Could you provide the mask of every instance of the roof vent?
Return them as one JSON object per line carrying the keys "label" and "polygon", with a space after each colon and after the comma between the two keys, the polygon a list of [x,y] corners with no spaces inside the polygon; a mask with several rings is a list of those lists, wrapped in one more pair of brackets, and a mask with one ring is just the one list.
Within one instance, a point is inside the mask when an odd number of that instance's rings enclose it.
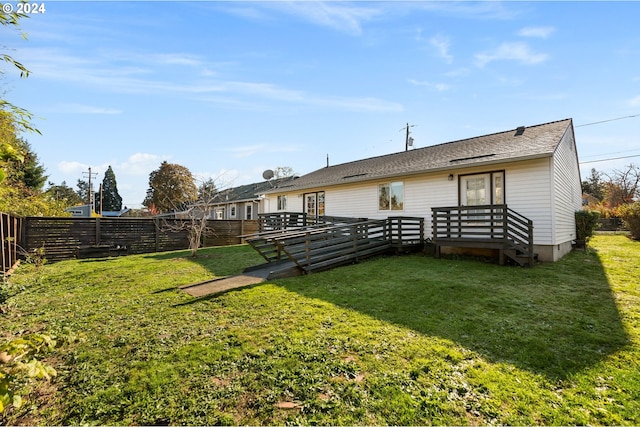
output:
{"label": "roof vent", "polygon": [[523,134],[525,130],[525,126],[521,126],[516,129],[516,131],[515,136],[519,136]]}

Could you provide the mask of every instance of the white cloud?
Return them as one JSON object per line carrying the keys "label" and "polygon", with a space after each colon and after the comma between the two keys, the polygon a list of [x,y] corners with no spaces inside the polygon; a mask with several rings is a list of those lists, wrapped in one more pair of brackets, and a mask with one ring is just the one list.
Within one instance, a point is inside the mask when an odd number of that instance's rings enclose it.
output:
{"label": "white cloud", "polygon": [[630,100],[629,101],[629,105],[635,107],[640,106],[640,95],[635,97]]}
{"label": "white cloud", "polygon": [[370,7],[355,6],[340,2],[305,2],[268,2],[262,3],[263,6],[270,7],[289,14],[297,16],[314,24],[331,28],[350,35],[358,36],[362,34],[362,23],[382,14],[382,10]]}
{"label": "white cloud", "polygon": [[533,52],[526,43],[504,43],[494,50],[481,53],[475,55],[477,64],[479,67],[483,67],[490,62],[500,60],[512,60],[527,65],[534,65],[545,61],[549,58],[547,54]]}
{"label": "white cloud", "polygon": [[425,81],[421,81],[413,79],[409,79],[408,81],[412,84],[418,86],[422,86],[441,92],[447,91],[451,89],[451,86],[447,84],[443,83],[433,83]]}
{"label": "white cloud", "polygon": [[60,161],[57,166],[60,171],[66,174],[78,174],[85,171],[88,171],[89,165],[78,162],[72,161]]}
{"label": "white cloud", "polygon": [[112,166],[125,174],[140,176],[147,175],[152,171],[158,168],[163,160],[168,160],[168,156],[162,156],[154,154],[137,152],[139,153],[132,154],[124,163]]}
{"label": "white cloud", "polygon": [[555,32],[555,27],[526,27],[521,29],[518,33],[519,36],[526,37],[543,38],[547,38]]}
{"label": "white cloud", "polygon": [[443,35],[439,34],[432,37],[429,40],[430,45],[434,47],[440,57],[444,59],[447,64],[453,62],[453,57],[449,51],[451,44],[449,38]]}
{"label": "white cloud", "polygon": [[465,77],[470,75],[472,71],[468,68],[459,68],[454,70],[444,73],[445,76],[450,77]]}
{"label": "white cloud", "polygon": [[[224,95],[225,98],[212,99],[216,102],[249,106],[258,104],[264,100],[316,107],[321,107],[358,112],[392,112],[403,111],[403,105],[370,97],[356,98],[308,93],[303,91],[263,82],[239,81],[209,78],[184,78],[177,82],[168,80],[144,78],[150,72],[136,63],[123,66],[111,63],[112,56],[97,56],[89,58],[74,56],[61,51],[41,50],[30,50],[29,59],[34,78],[39,78],[70,83],[110,92],[143,94],[155,96],[164,94],[183,95],[193,99],[194,94],[202,97],[213,94]],[[190,59],[180,56],[169,55],[162,60],[174,63],[188,63]],[[92,113],[116,113],[116,110],[96,110]],[[142,56],[142,63],[151,56]],[[201,98],[203,102],[208,98]]]}

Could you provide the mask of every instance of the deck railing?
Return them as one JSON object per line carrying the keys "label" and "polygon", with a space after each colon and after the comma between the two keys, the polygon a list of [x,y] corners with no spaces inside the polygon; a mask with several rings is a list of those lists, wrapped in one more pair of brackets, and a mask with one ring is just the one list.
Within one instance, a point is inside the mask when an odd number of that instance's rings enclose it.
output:
{"label": "deck railing", "polygon": [[269,262],[289,259],[304,271],[314,271],[343,263],[355,261],[393,248],[397,250],[409,250],[424,245],[424,218],[394,217],[378,220],[345,217],[323,216],[307,221],[306,227],[295,221],[292,227],[287,219],[297,217],[289,213],[264,214],[271,227],[252,236],[247,236],[246,241]]}
{"label": "deck railing", "polygon": [[298,212],[278,212],[274,213],[263,213],[258,215],[259,225],[259,231],[264,232],[304,227],[308,225],[306,213]]}
{"label": "deck railing", "polygon": [[502,249],[517,251],[521,257],[529,257],[529,264],[533,264],[533,222],[529,219],[509,208],[504,204],[499,205],[462,206],[454,207],[438,207],[432,208],[433,239],[436,246],[479,246],[485,243],[491,243],[503,245]]}

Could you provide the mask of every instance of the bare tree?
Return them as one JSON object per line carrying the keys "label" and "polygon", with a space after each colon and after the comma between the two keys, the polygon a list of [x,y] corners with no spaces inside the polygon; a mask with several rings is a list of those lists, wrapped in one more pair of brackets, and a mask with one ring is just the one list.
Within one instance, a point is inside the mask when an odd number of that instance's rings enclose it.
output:
{"label": "bare tree", "polygon": [[606,199],[610,207],[615,207],[626,204],[633,203],[636,198],[640,197],[640,167],[630,163],[624,170],[615,170],[608,176],[609,180],[606,185],[605,194],[606,192]]}
{"label": "bare tree", "polygon": [[296,173],[293,169],[292,167],[286,166],[279,166],[274,169],[274,178],[278,179],[282,178],[291,177],[295,175],[296,175]]}
{"label": "bare tree", "polygon": [[[209,235],[215,236],[215,229],[210,226],[210,220],[215,206],[221,199],[222,192],[217,188],[222,184],[210,178],[200,183],[198,190],[198,200],[188,205],[184,210],[176,213],[176,220],[172,221],[165,219],[163,221],[163,228],[174,232],[186,231],[189,242],[189,247],[192,257],[196,257],[204,236]],[[174,210],[178,210],[176,205]]]}

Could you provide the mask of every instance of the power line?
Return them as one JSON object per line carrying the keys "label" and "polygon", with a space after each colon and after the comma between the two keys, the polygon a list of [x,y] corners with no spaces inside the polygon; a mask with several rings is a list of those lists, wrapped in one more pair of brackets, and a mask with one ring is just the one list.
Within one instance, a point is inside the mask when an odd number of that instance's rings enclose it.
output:
{"label": "power line", "polygon": [[580,157],[584,158],[595,157],[606,155],[616,154],[620,154],[630,152],[639,151],[640,149],[634,149],[632,150],[626,150],[617,152],[601,153],[596,155],[582,156]]}
{"label": "power line", "polygon": [[579,164],[583,164],[599,162],[607,161],[612,160],[626,159],[627,158],[640,157],[640,155],[632,155],[630,156],[625,156],[621,157],[611,158],[596,160],[589,161],[583,162],[579,162]]}
{"label": "power line", "polygon": [[630,118],[640,117],[640,114],[635,114],[637,115],[633,115],[615,118],[585,124],[575,126],[576,128],[579,127],[583,127],[598,124],[619,120]]}

